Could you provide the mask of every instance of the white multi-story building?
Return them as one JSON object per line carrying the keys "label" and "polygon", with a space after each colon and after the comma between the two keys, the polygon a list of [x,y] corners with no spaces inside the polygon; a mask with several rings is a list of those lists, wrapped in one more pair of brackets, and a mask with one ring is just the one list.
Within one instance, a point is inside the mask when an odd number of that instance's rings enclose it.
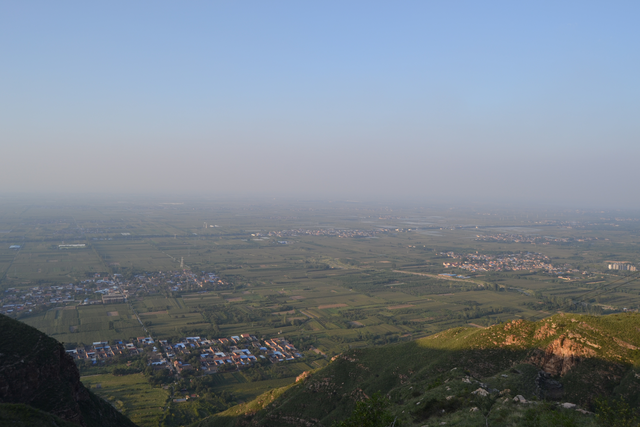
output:
{"label": "white multi-story building", "polygon": [[636,267],[626,262],[614,262],[616,263],[611,263],[608,265],[608,269],[611,270],[617,270],[632,271],[636,271],[637,269]]}

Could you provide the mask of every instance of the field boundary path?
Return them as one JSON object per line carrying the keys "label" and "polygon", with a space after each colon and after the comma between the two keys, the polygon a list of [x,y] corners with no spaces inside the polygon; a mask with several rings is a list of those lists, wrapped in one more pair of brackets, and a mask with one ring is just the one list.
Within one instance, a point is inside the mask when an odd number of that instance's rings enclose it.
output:
{"label": "field boundary path", "polygon": [[402,270],[392,270],[393,272],[398,273],[414,275],[423,276],[444,280],[459,282],[466,282],[473,283],[480,286],[486,286],[486,282],[479,281],[479,280],[466,279],[454,278],[456,277],[443,276],[429,273],[425,273],[413,272]]}

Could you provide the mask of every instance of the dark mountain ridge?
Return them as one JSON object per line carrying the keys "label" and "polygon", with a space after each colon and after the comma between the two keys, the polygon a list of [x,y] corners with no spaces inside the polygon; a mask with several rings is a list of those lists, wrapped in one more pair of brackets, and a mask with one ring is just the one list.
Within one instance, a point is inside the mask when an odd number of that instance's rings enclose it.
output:
{"label": "dark mountain ridge", "polygon": [[0,314],[0,404],[24,404],[74,424],[85,427],[114,426],[136,426],[131,421],[106,402],[93,394],[80,382],[79,372],[72,358],[67,355],[61,343],[32,327]]}

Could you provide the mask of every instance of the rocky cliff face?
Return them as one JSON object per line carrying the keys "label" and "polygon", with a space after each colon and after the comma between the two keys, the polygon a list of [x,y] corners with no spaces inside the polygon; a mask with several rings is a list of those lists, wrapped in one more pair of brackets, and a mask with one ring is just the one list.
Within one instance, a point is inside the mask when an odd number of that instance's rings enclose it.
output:
{"label": "rocky cliff face", "polygon": [[554,376],[562,376],[568,373],[573,367],[577,365],[586,358],[595,356],[597,352],[570,339],[564,335],[562,335],[551,343],[543,350],[538,350],[530,360],[533,364],[538,366],[544,371]]}
{"label": "rocky cliff face", "polygon": [[33,407],[84,427],[119,425],[135,425],[108,404],[90,393],[81,383],[78,370],[72,358],[68,356],[60,343],[29,326],[0,314],[0,403],[22,403]]}

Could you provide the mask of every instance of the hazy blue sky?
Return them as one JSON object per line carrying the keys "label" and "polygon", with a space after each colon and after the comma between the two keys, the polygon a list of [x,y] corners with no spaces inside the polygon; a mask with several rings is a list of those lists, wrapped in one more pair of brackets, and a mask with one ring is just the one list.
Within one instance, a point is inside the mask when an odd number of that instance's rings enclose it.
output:
{"label": "hazy blue sky", "polygon": [[100,2],[4,1],[0,3],[0,191],[188,192],[296,195],[319,197],[380,198],[523,200],[586,205],[640,206],[636,191],[640,178],[640,2],[590,1],[363,1],[228,1],[118,1]]}

